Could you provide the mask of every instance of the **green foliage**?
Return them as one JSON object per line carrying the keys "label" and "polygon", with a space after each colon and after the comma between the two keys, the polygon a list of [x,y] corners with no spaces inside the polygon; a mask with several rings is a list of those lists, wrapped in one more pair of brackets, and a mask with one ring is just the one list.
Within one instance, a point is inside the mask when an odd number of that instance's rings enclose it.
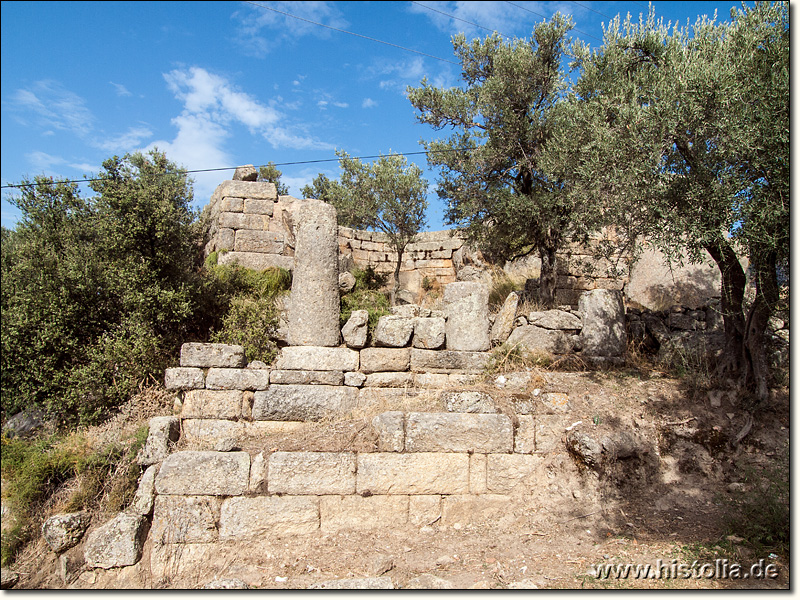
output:
{"label": "green foliage", "polygon": [[140,430],[132,439],[109,445],[97,451],[91,451],[86,439],[76,434],[33,440],[1,438],[3,460],[0,464],[3,479],[2,502],[10,507],[15,520],[13,527],[2,534],[2,565],[7,566],[22,547],[38,533],[38,523],[42,520],[41,510],[46,499],[68,482],[75,481],[63,508],[66,513],[95,508],[104,496],[107,512],[121,511],[133,499],[141,469],[134,459],[146,439],[147,427]]}
{"label": "green foliage", "polygon": [[369,266],[365,270],[357,269],[352,272],[356,281],[354,288],[349,293],[341,295],[340,310],[340,327],[344,326],[354,311],[359,310],[367,310],[369,314],[368,327],[369,335],[373,333],[380,317],[391,313],[389,299],[386,293],[381,291],[385,283],[386,276],[376,272],[373,267]]}
{"label": "green foliage", "polygon": [[542,297],[549,305],[555,302],[556,253],[569,239],[580,239],[593,229],[598,216],[597,201],[565,193],[570,183],[553,170],[542,167],[547,143],[558,127],[565,128],[570,124],[554,118],[554,107],[568,85],[561,64],[572,21],[557,14],[549,22],[536,25],[531,38],[504,42],[499,34],[468,42],[463,34],[454,37],[453,46],[462,66],[463,86],[444,89],[433,87],[423,79],[421,88],[408,88],[409,100],[419,112],[418,120],[437,129],[451,129],[454,133],[447,139],[424,142],[430,167],[441,169],[437,195],[448,204],[447,220],[465,230],[490,259],[507,259],[537,251],[542,259]]}
{"label": "green foliage", "polygon": [[759,550],[783,553],[788,552],[790,541],[790,460],[788,443],[770,467],[745,469],[745,480],[750,489],[735,494],[727,508],[729,533],[742,537]]}
{"label": "green foliage", "polygon": [[277,353],[277,346],[274,340],[277,332],[279,311],[276,305],[276,298],[291,288],[291,272],[281,268],[274,268],[263,271],[256,271],[239,267],[221,266],[208,266],[207,269],[213,291],[213,295],[219,304],[219,314],[223,315],[219,323],[219,329],[211,334],[211,342],[243,345],[248,360],[259,360],[268,364],[272,362]]}
{"label": "green foliage", "polygon": [[[311,184],[305,186],[301,189],[301,193],[304,198],[312,198],[322,200],[326,202],[332,202],[334,188],[339,184],[335,181],[331,181],[325,174],[320,173],[313,179]],[[340,222],[344,225],[344,220]]]}
{"label": "green foliage", "polygon": [[3,230],[1,276],[2,413],[8,416],[24,408],[39,405],[58,417],[61,423],[92,423],[122,402],[149,376],[160,377],[168,357],[175,354],[180,343],[192,334],[202,286],[195,262],[200,237],[191,208],[192,190],[187,176],[158,151],[108,159],[91,187],[97,195],[84,200],[76,186],[41,176],[25,183],[19,195],[8,200],[22,211],[21,220],[13,231]]}
{"label": "green foliage", "polygon": [[267,165],[259,168],[258,181],[275,183],[278,195],[289,195],[289,191],[288,187],[280,181],[282,173],[271,160]]}

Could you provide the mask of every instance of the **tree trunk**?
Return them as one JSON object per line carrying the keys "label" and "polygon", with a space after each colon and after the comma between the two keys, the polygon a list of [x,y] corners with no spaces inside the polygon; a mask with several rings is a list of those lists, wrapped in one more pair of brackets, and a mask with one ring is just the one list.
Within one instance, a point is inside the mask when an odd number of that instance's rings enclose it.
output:
{"label": "tree trunk", "polygon": [[404,252],[404,248],[396,247],[397,255],[397,261],[393,275],[393,284],[391,293],[390,298],[390,303],[393,307],[395,304],[397,293],[399,292],[400,286],[399,278],[401,265],[402,261],[402,257]]}
{"label": "tree trunk", "polygon": [[748,314],[746,323],[744,343],[746,361],[742,379],[743,385],[752,390],[760,401],[768,400],[769,393],[769,366],[767,355],[765,330],[777,304],[779,296],[777,279],[776,260],[774,252],[762,254],[756,254],[757,258],[753,264],[756,282],[756,296]]}
{"label": "tree trunk", "polygon": [[745,335],[745,322],[743,310],[744,295],[746,284],[746,277],[740,262],[729,242],[723,238],[719,238],[715,243],[707,244],[706,249],[715,261],[721,273],[721,310],[724,324],[725,340],[724,353],[717,367],[717,375],[721,377],[740,376],[745,363],[744,343]]}
{"label": "tree trunk", "polygon": [[541,267],[539,285],[539,290],[540,300],[547,309],[551,309],[555,307],[556,299],[557,270],[557,263],[556,250],[553,248],[548,248],[540,247],[539,251],[541,262]]}

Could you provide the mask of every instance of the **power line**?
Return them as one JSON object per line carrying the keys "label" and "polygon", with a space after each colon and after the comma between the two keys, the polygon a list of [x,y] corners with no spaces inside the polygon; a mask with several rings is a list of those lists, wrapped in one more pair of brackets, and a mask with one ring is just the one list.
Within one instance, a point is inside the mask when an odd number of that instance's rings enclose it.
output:
{"label": "power line", "polygon": [[[541,13],[536,12],[512,2],[506,0],[506,3],[517,8],[538,16],[548,19],[549,17]],[[604,41],[597,37],[585,32],[581,31],[577,29],[574,29],[575,32],[602,42]]]}
{"label": "power line", "polygon": [[336,31],[393,47],[448,63],[460,66],[460,63],[432,55],[416,50],[388,42],[367,36],[342,29],[337,28],[317,22],[266,6],[256,2],[250,1],[246,3],[286,16],[302,21]]}
{"label": "power line", "polygon": [[[385,157],[401,156],[405,157],[419,155],[439,154],[443,153],[464,151],[470,148],[452,148],[454,149],[408,152],[403,153],[397,152],[375,155],[368,155],[350,158],[357,160],[373,159]],[[97,181],[104,181],[103,177],[90,178],[70,180],[56,180],[52,182],[33,183],[23,184],[8,184],[0,186],[1,189],[36,187],[53,183],[67,184],[76,183],[89,183]],[[234,170],[239,167],[221,167],[217,168],[187,170],[180,169],[170,173],[164,173],[160,175],[186,175],[194,173],[199,173]],[[332,158],[330,159],[321,159],[302,161],[297,161],[271,164],[276,167],[315,164],[333,162],[338,162],[340,158]],[[268,167],[268,163],[263,165],[255,165],[255,168]]]}
{"label": "power line", "polygon": [[[455,16],[423,4],[419,2],[412,0],[412,3],[422,7],[433,12],[438,13],[454,20],[460,21],[479,28],[491,32],[495,32],[496,30],[482,26],[478,24]],[[499,33],[504,37],[509,38],[515,37],[500,32],[496,32]]]}
{"label": "power line", "polygon": [[578,2],[573,0],[569,0],[574,4],[575,4],[580,7],[595,13],[610,19],[614,18],[601,12],[593,9]]}

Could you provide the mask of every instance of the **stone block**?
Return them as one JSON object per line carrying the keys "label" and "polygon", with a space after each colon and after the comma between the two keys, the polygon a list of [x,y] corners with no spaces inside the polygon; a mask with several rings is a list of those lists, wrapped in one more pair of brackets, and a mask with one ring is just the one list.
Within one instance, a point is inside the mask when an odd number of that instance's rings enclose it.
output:
{"label": "stone block", "polygon": [[206,376],[206,388],[212,390],[264,390],[269,386],[270,380],[270,369],[252,369],[210,368]]}
{"label": "stone block", "polygon": [[447,350],[428,350],[411,348],[411,370],[415,372],[428,373],[447,373],[467,371],[477,373],[482,371],[488,363],[490,355],[484,352],[466,352]]}
{"label": "stone block", "polygon": [[236,233],[235,240],[234,251],[239,252],[252,252],[272,254],[282,254],[285,247],[283,235],[276,232],[240,229]]}
{"label": "stone block", "polygon": [[143,516],[119,513],[116,517],[90,533],[84,543],[84,557],[86,566],[90,568],[100,568],[107,569],[134,565],[141,559],[146,520]]}
{"label": "stone block", "polygon": [[491,330],[491,342],[501,344],[506,341],[513,330],[517,310],[519,303],[519,296],[516,292],[512,292],[507,296],[501,309],[497,315]]}
{"label": "stone block", "polygon": [[445,343],[445,335],[446,323],[444,318],[438,317],[431,317],[427,318],[418,318],[415,320],[412,346],[416,348],[435,350],[442,348]]}
{"label": "stone block", "polygon": [[415,376],[415,385],[417,388],[428,389],[441,389],[448,386],[448,374],[418,373]]}
{"label": "stone block", "polygon": [[548,392],[540,395],[537,399],[537,413],[548,414],[565,414],[571,410],[568,394],[559,392]]}
{"label": "stone block", "polygon": [[155,481],[157,494],[180,495],[200,495],[233,496],[243,494],[248,488],[250,465],[250,456],[245,452],[184,451],[172,454],[164,460]]}
{"label": "stone block", "polygon": [[179,439],[180,433],[180,420],[175,417],[155,417],[150,419],[149,426],[148,436],[144,446],[137,457],[137,462],[141,465],[150,465],[161,461],[168,456],[171,442],[175,442]]}
{"label": "stone block", "polygon": [[395,589],[391,577],[386,576],[382,577],[346,578],[325,581],[313,584],[308,589],[338,590],[370,590]]}
{"label": "stone block", "polygon": [[186,392],[185,391],[181,416],[185,419],[239,419],[242,415],[242,392],[235,390],[191,390]]}
{"label": "stone block", "polygon": [[267,489],[267,470],[268,462],[263,451],[258,454],[252,458],[251,463],[248,490],[250,494],[264,493]]}
{"label": "stone block", "polygon": [[294,215],[297,224],[295,232],[295,261],[292,285],[292,301],[289,308],[289,344],[296,346],[316,346],[333,347],[339,345],[341,334],[339,321],[340,309],[337,228],[337,214],[334,206],[319,200],[306,200],[300,204]]}
{"label": "stone block", "polygon": [[345,325],[342,329],[342,336],[345,343],[349,348],[360,349],[365,347],[367,342],[369,313],[365,310],[357,310],[352,312],[350,317]]}
{"label": "stone block", "polygon": [[569,420],[562,415],[537,415],[535,418],[535,427],[536,453],[547,453],[565,449],[564,436],[565,430]]}
{"label": "stone block", "polygon": [[383,453],[358,454],[357,483],[357,493],[362,494],[450,494],[467,493],[469,489],[469,456],[465,453],[423,453],[405,454]]}
{"label": "stone block", "polygon": [[376,346],[382,346],[396,348],[401,348],[407,345],[410,339],[414,329],[414,319],[410,319],[394,315],[387,315],[379,318],[377,326],[374,333],[374,342]]}
{"label": "stone block", "polygon": [[180,366],[185,367],[198,367],[202,368],[217,367],[229,367],[234,368],[245,367],[247,363],[243,346],[236,345],[216,344],[208,343],[186,343],[181,346]]}
{"label": "stone block", "polygon": [[126,512],[137,514],[144,516],[149,516],[153,510],[155,494],[155,477],[158,471],[158,465],[150,465],[141,476],[134,498]]}
{"label": "stone block", "polygon": [[281,354],[277,362],[276,368],[282,370],[333,371],[359,371],[359,352],[346,348],[338,348],[307,346],[290,346],[282,349]]}
{"label": "stone block", "polygon": [[409,523],[416,526],[424,526],[433,524],[441,518],[442,510],[442,497],[439,495],[415,495],[409,497]]}
{"label": "stone block", "polygon": [[356,477],[355,471],[356,467],[355,454],[347,452],[274,452],[269,456],[268,477],[268,490],[270,494],[307,495],[354,494]]}
{"label": "stone block", "polygon": [[[235,243],[235,230],[228,228],[218,229],[216,236],[216,245],[215,250],[219,251],[224,250],[228,251],[233,250]],[[218,263],[219,261],[219,255],[218,257]]]}
{"label": "stone block", "polygon": [[74,513],[60,514],[50,517],[43,523],[41,531],[45,541],[52,551],[58,554],[67,550],[77,545],[80,541],[91,522],[91,515],[87,512],[72,512]]}
{"label": "stone block", "polygon": [[244,199],[235,197],[226,197],[221,200],[219,207],[220,212],[236,212],[240,213],[243,212],[244,204]]}
{"label": "stone block", "polygon": [[524,490],[533,488],[537,483],[542,486],[543,476],[540,469],[544,459],[541,455],[517,454],[488,454],[487,459],[487,490],[491,493],[508,493],[520,489]]}
{"label": "stone block", "polygon": [[536,449],[536,424],[533,416],[529,415],[520,415],[518,418],[518,426],[515,433],[514,442],[514,452],[522,454],[532,454]]}
{"label": "stone block", "polygon": [[376,495],[365,497],[354,495],[345,496],[324,496],[319,498],[320,518],[320,525],[322,533],[333,533],[345,530],[354,530],[391,529],[405,525],[408,520],[409,510],[409,497],[405,495]]}
{"label": "stone block", "polygon": [[257,181],[258,176],[258,172],[253,165],[244,165],[236,168],[234,174],[232,178],[233,181],[242,181],[253,182]]}
{"label": "stone block", "polygon": [[236,230],[252,230],[263,231],[268,229],[269,223],[269,216],[265,215],[251,214],[246,214],[239,212],[221,212],[218,217],[218,225],[222,228],[228,228]]}
{"label": "stone block", "polygon": [[440,393],[439,398],[440,401],[448,412],[459,413],[483,413],[490,414],[497,413],[498,411],[491,396],[483,392],[473,391],[445,391]]}
{"label": "stone block", "polygon": [[244,201],[243,212],[246,214],[251,214],[273,216],[274,201],[267,199],[245,198]]}
{"label": "stone block", "polygon": [[344,373],[341,371],[318,371],[296,370],[272,370],[270,377],[270,383],[282,385],[324,385],[339,386],[344,384]]}
{"label": "stone block", "polygon": [[381,372],[379,373],[371,373],[366,376],[364,387],[399,388],[410,387],[414,387],[414,374],[409,372]]}
{"label": "stone block", "polygon": [[448,350],[477,352],[489,350],[490,346],[489,313],[488,302],[489,295],[488,286],[482,283],[462,281],[446,285],[443,298],[445,307],[446,320],[446,346]]}
{"label": "stone block", "polygon": [[181,496],[161,495],[156,497],[152,524],[149,536],[154,543],[162,545],[173,543],[207,543],[216,542],[218,538],[217,523],[220,517],[220,500],[214,496]]}
{"label": "stone block", "polygon": [[513,523],[516,519],[512,511],[514,505],[512,498],[506,495],[489,493],[476,495],[470,494],[445,496],[442,500],[442,524],[446,525],[463,524],[461,525],[472,524],[476,525],[489,524],[493,526]]}
{"label": "stone block", "polygon": [[411,354],[409,348],[366,348],[360,351],[360,371],[366,374],[391,371],[408,371],[410,364],[410,358]]}
{"label": "stone block", "polygon": [[581,332],[582,352],[585,356],[598,357],[619,357],[625,353],[627,346],[627,336],[625,326],[625,316],[622,296],[619,291],[597,289],[581,293],[579,301],[579,311],[582,315],[583,327]]}
{"label": "stone block", "polygon": [[224,500],[221,509],[219,531],[220,541],[237,541],[247,539],[314,533],[319,530],[319,502],[316,496],[256,496],[254,497],[235,497]]}
{"label": "stone block", "polygon": [[465,452],[488,453],[511,452],[513,448],[513,426],[510,419],[506,415],[488,414],[424,413],[408,413],[406,420],[406,437],[405,448],[407,452]]}
{"label": "stone block", "polygon": [[344,385],[355,387],[361,387],[366,380],[366,376],[362,373],[358,372],[349,372],[344,374]]}
{"label": "stone block", "polygon": [[169,390],[179,390],[200,389],[204,388],[204,375],[202,369],[194,367],[178,367],[176,368],[169,368],[165,370],[165,387]]}
{"label": "stone block", "polygon": [[389,411],[376,416],[372,419],[372,425],[378,435],[377,449],[381,452],[402,452],[405,447],[405,417],[403,412],[399,411]]}
{"label": "stone block", "polygon": [[184,419],[182,424],[184,440],[195,449],[201,448],[206,450],[215,449],[223,440],[232,440],[237,441],[241,439],[244,433],[244,423],[235,421],[220,419]]}
{"label": "stone block", "polygon": [[261,271],[277,267],[286,269],[292,271],[294,268],[294,257],[275,254],[270,254],[255,252],[234,252],[221,253],[218,259],[218,264],[231,266],[235,265],[252,270]]}
{"label": "stone block", "polygon": [[556,330],[579,330],[583,327],[581,319],[571,313],[565,311],[552,309],[554,310],[531,312],[528,317],[528,321],[530,325],[534,325],[545,329]]}
{"label": "stone block", "polygon": [[483,494],[487,492],[487,454],[471,454],[469,461],[469,492],[472,494]]}
{"label": "stone block", "polygon": [[237,181],[229,180],[224,180],[216,189],[213,196],[222,198],[230,196],[242,198],[248,198],[278,201],[277,189],[275,183],[265,182]]}
{"label": "stone block", "polygon": [[560,330],[554,330],[546,329],[533,325],[526,325],[515,328],[505,343],[505,346],[510,348],[515,347],[531,352],[536,351],[542,351],[554,354],[567,354],[571,352],[573,346],[569,335]]}
{"label": "stone block", "polygon": [[315,421],[334,416],[340,416],[355,408],[358,402],[358,388],[343,386],[313,385],[271,385],[268,390],[256,392],[252,414],[254,420],[311,421]]}

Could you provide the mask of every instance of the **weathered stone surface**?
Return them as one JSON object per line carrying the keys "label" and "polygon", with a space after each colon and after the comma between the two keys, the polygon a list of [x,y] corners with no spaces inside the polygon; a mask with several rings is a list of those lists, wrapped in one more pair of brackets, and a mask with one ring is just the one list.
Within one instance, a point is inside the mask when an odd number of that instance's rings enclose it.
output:
{"label": "weathered stone surface", "polygon": [[18,583],[19,579],[19,574],[15,572],[5,568],[0,568],[0,589],[4,590],[11,589]]}
{"label": "weathered stone surface", "polygon": [[258,173],[253,165],[245,165],[236,168],[232,180],[235,181],[243,181],[252,182],[257,180]]}
{"label": "weathered stone surface", "polygon": [[497,315],[491,331],[491,339],[492,343],[501,344],[507,340],[514,327],[514,323],[519,302],[519,296],[516,292],[512,292],[506,298],[500,311]]}
{"label": "weathered stone surface", "polygon": [[268,477],[268,493],[273,494],[306,495],[351,494],[355,493],[356,473],[355,453],[343,452],[274,452],[269,456]]}
{"label": "weathered stone surface", "polygon": [[352,409],[357,405],[358,395],[358,388],[343,386],[311,385],[272,385],[268,390],[256,392],[252,415],[255,420],[314,421],[337,415],[341,415]]}
{"label": "weathered stone surface", "polygon": [[235,265],[252,270],[261,271],[278,267],[293,271],[295,260],[293,256],[288,256],[255,252],[240,252],[232,251],[219,255],[218,264],[230,266]]}
{"label": "weathered stone surface", "polygon": [[250,455],[244,452],[183,451],[171,455],[163,462],[155,482],[157,494],[233,496],[243,494],[248,488],[250,465]]}
{"label": "weathered stone surface", "polygon": [[583,327],[581,319],[569,312],[554,309],[540,312],[531,312],[528,317],[529,324],[543,328],[553,330],[579,330]]}
{"label": "weathered stone surface", "polygon": [[277,189],[274,183],[251,181],[240,181],[226,180],[219,185],[212,196],[222,198],[229,196],[243,198],[266,199],[278,201]]}
{"label": "weathered stone surface", "polygon": [[165,370],[165,387],[169,390],[177,390],[200,389],[204,388],[204,375],[202,369],[195,367],[178,367],[176,368],[169,368]]}
{"label": "weathered stone surface", "polygon": [[269,215],[247,214],[240,212],[221,212],[218,217],[218,221],[219,227],[237,230],[253,230],[262,231],[267,229],[269,225]]}
{"label": "weathered stone surface", "polygon": [[60,553],[78,544],[83,536],[91,521],[91,516],[85,512],[73,512],[75,513],[60,514],[52,516],[45,521],[42,526],[42,535],[50,548],[56,553]]}
{"label": "weathered stone surface", "polygon": [[367,374],[379,372],[396,371],[408,371],[410,364],[410,360],[411,352],[410,348],[365,348],[360,353],[360,358],[361,372]]}
{"label": "weathered stone surface", "polygon": [[217,523],[220,517],[220,500],[214,496],[180,496],[160,495],[156,498],[150,537],[156,544],[185,543],[208,543],[217,541],[218,537]]}
{"label": "weathered stone surface", "polygon": [[374,342],[376,346],[382,346],[396,348],[401,348],[407,345],[414,330],[414,319],[406,318],[394,315],[387,315],[379,318],[374,334]]}
{"label": "weathered stone surface", "polygon": [[445,579],[431,574],[425,573],[409,580],[403,589],[456,589],[457,586]]}
{"label": "weathered stone surface", "polygon": [[437,521],[441,516],[441,495],[414,495],[409,497],[409,514],[408,519],[410,524],[418,526],[422,526],[429,525]]}
{"label": "weathered stone surface", "polygon": [[448,412],[459,413],[498,413],[492,397],[485,393],[476,391],[464,391],[460,392],[448,391],[444,391],[438,397]]}
{"label": "weathered stone surface", "polygon": [[411,370],[420,373],[449,373],[462,371],[473,372],[481,372],[488,363],[490,355],[484,352],[465,352],[446,350],[427,350],[411,348]]}
{"label": "weathered stone surface", "polygon": [[114,518],[88,535],[84,545],[84,556],[86,564],[89,568],[100,568],[107,569],[132,565],[138,562],[141,557],[145,519],[140,515],[133,515],[121,513]]}
{"label": "weathered stone surface", "polygon": [[215,590],[219,589],[226,590],[236,589],[234,590],[245,589],[251,589],[247,583],[238,579],[229,579],[217,580],[211,581],[204,585],[201,589]]}
{"label": "weathered stone surface", "polygon": [[383,453],[358,454],[357,489],[358,494],[370,493],[375,494],[450,494],[467,493],[469,488],[469,456],[465,453],[421,453],[405,454]]}
{"label": "weathered stone surface", "polygon": [[488,304],[488,287],[484,284],[477,282],[461,281],[445,285],[444,298],[446,320],[446,346],[448,350],[477,352],[489,350],[490,346],[489,313]]}
{"label": "weathered stone surface", "polygon": [[256,537],[314,533],[319,529],[319,503],[317,497],[307,496],[256,496],[254,497],[235,497],[224,500],[222,504],[219,530],[220,540],[237,540]]}
{"label": "weathered stone surface", "polygon": [[348,271],[339,273],[339,290],[343,293],[347,293],[351,291],[355,287],[356,281],[354,275]]}
{"label": "weathered stone surface", "polygon": [[270,369],[242,368],[210,368],[207,373],[205,384],[206,389],[213,390],[264,390],[269,386],[270,380]]}
{"label": "weathered stone surface", "polygon": [[378,435],[378,440],[377,449],[381,452],[403,452],[405,445],[405,427],[404,423],[405,419],[404,413],[400,411],[389,411],[376,416],[372,419],[372,425]]}
{"label": "weathered stone surface", "polygon": [[202,368],[217,367],[229,367],[234,368],[245,367],[247,363],[243,346],[234,345],[203,343],[184,343],[181,348],[180,363],[182,367],[198,367]]}
{"label": "weathered stone surface", "polygon": [[540,470],[544,459],[541,455],[519,454],[488,454],[487,459],[487,490],[491,493],[508,493],[514,491],[516,487],[529,488],[546,480]]}
{"label": "weathered stone surface", "polygon": [[338,386],[344,384],[344,373],[341,371],[316,371],[294,370],[272,370],[270,377],[270,383],[274,384],[291,385],[327,385]]}
{"label": "weathered stone surface", "polygon": [[359,371],[359,352],[346,348],[336,348],[305,346],[291,346],[282,349],[281,354],[277,362],[276,368],[282,370],[331,371]]}
{"label": "weathered stone surface", "polygon": [[126,511],[127,512],[144,516],[149,516],[153,510],[155,494],[155,477],[158,471],[158,465],[151,465],[144,472],[140,480],[133,500],[130,506]]}
{"label": "weathered stone surface", "polygon": [[187,442],[194,448],[212,449],[217,447],[223,440],[239,440],[244,434],[244,423],[240,422],[222,419],[185,419],[182,424],[183,430],[183,436]]}
{"label": "weathered stone surface", "polygon": [[487,493],[487,454],[472,454],[469,458],[469,490],[471,494],[483,494]]}
{"label": "weathered stone surface", "polygon": [[518,418],[518,424],[514,438],[514,453],[530,454],[536,451],[536,423],[533,416],[529,415],[520,415]]}
{"label": "weathered stone surface", "polygon": [[583,354],[588,356],[611,357],[621,356],[626,352],[627,338],[625,326],[625,316],[621,292],[598,289],[582,293],[579,300],[579,310],[582,314],[583,326],[581,333]]}
{"label": "weathered stone surface", "polygon": [[569,336],[562,331],[545,329],[534,325],[528,325],[515,328],[505,343],[505,346],[512,347],[518,347],[530,351],[543,351],[555,354],[566,354],[572,351],[572,345],[570,342]]}
{"label": "weathered stone surface", "polygon": [[266,492],[268,462],[263,451],[261,452],[251,459],[249,482],[248,491],[253,494],[257,493]]}
{"label": "weathered stone surface", "polygon": [[537,412],[547,414],[554,414],[558,413],[563,414],[569,412],[571,408],[568,395],[564,393],[556,392],[548,392],[542,394],[536,398],[537,404]]}
{"label": "weathered stone surface", "polygon": [[234,249],[235,252],[253,252],[273,254],[282,254],[285,246],[282,234],[275,232],[240,229],[236,231]]}
{"label": "weathered stone surface", "polygon": [[246,214],[263,215],[272,216],[274,209],[274,201],[261,199],[249,198],[245,198],[244,201],[243,212]]}
{"label": "weathered stone surface", "polygon": [[484,494],[452,495],[443,497],[442,504],[442,523],[446,525],[463,524],[490,524],[494,526],[513,522],[514,516],[510,509],[513,505],[512,498],[506,495],[486,493]]}
{"label": "weathered stone surface", "polygon": [[509,452],[513,451],[513,426],[510,419],[506,415],[488,414],[422,413],[411,412],[406,419],[406,437],[405,448],[407,452],[465,452],[488,453]]}
{"label": "weathered stone surface", "polygon": [[312,585],[307,589],[322,589],[341,590],[364,589],[395,589],[390,577],[369,577],[367,578],[348,578],[325,581]]}
{"label": "weathered stone surface", "polygon": [[349,348],[360,349],[365,347],[367,342],[369,313],[365,310],[357,310],[352,312],[350,317],[345,325],[342,329],[342,336],[345,343]]}
{"label": "weathered stone surface", "polygon": [[338,346],[341,335],[339,321],[340,305],[339,301],[337,217],[335,206],[322,201],[309,199],[300,204],[294,215],[297,223],[295,234],[295,261],[292,285],[292,300],[289,310],[289,344],[297,346]]}
{"label": "weathered stone surface", "polygon": [[440,317],[420,318],[415,319],[412,346],[416,348],[435,350],[442,348],[445,343],[445,338],[446,322],[444,318]]}
{"label": "weathered stone surface", "polygon": [[155,417],[150,419],[149,426],[148,436],[144,446],[137,457],[137,462],[141,465],[150,465],[161,461],[167,457],[169,453],[169,444],[178,440],[180,433],[180,420],[175,417]]}
{"label": "weathered stone surface", "polygon": [[236,419],[242,417],[242,392],[235,390],[190,390],[185,393],[181,415],[183,418],[212,419]]}
{"label": "weathered stone surface", "polygon": [[576,430],[571,430],[566,437],[566,443],[567,449],[587,465],[594,468],[598,467],[602,460],[602,445],[596,440],[587,434]]}
{"label": "weathered stone surface", "polygon": [[344,385],[355,387],[360,387],[364,384],[366,380],[366,376],[362,373],[358,372],[349,372],[344,374]]}
{"label": "weathered stone surface", "polygon": [[364,387],[399,388],[410,387],[414,387],[415,374],[408,372],[382,372],[378,373],[371,373],[367,375],[364,383]]}
{"label": "weathered stone surface", "polygon": [[447,387],[449,382],[448,375],[443,373],[439,374],[431,373],[415,373],[415,385],[417,388],[428,389],[441,389]]}
{"label": "weathered stone surface", "polygon": [[405,495],[376,495],[365,497],[354,495],[346,496],[320,496],[320,528],[325,533],[336,532],[344,530],[362,530],[392,528],[404,525],[408,521],[409,505],[409,497]]}
{"label": "weathered stone surface", "polygon": [[26,437],[31,435],[44,425],[46,416],[44,412],[38,407],[34,407],[29,409],[23,410],[12,416],[2,427],[2,432],[11,437],[19,436],[20,437]]}

